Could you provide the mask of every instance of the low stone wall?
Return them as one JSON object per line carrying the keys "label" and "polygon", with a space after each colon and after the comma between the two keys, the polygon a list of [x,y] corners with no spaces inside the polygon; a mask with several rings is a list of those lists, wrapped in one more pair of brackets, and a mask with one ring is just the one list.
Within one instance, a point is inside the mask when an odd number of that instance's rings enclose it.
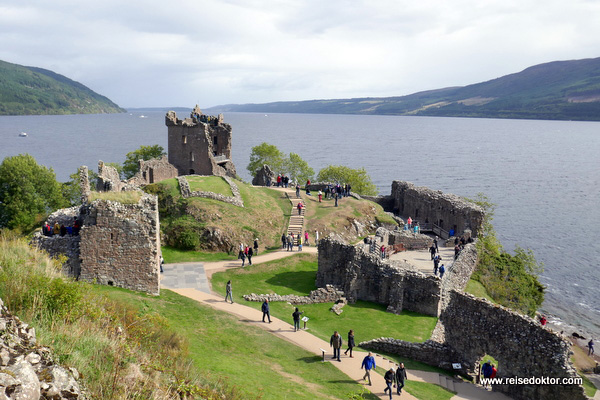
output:
{"label": "low stone wall", "polygon": [[336,302],[339,300],[345,301],[344,294],[343,292],[338,290],[331,285],[326,285],[326,287],[311,291],[309,296],[286,295],[268,294],[262,294],[258,295],[253,293],[249,295],[243,295],[243,297],[246,301],[263,302],[268,299],[271,302],[288,302],[292,304],[308,304],[325,303]]}
{"label": "low stone wall", "polygon": [[460,253],[457,259],[447,268],[443,281],[443,287],[445,290],[456,289],[462,291],[464,291],[471,276],[474,271],[478,261],[478,255],[476,245],[474,242],[466,245]]}
{"label": "low stone wall", "polygon": [[383,196],[372,196],[362,195],[361,198],[364,199],[374,202],[382,206],[384,210],[384,211],[391,212],[394,210],[394,199],[391,195]]}
{"label": "low stone wall", "polygon": [[68,370],[54,363],[50,348],[37,346],[35,329],[11,314],[0,299],[0,399],[17,399],[21,400],[30,399],[48,399],[59,400],[66,399],[73,400],[78,399],[82,400],[86,399],[77,381],[79,374],[74,368]]}
{"label": "low stone wall", "polygon": [[193,197],[197,197],[208,198],[232,204],[239,207],[244,207],[243,201],[240,194],[239,189],[235,183],[232,179],[226,176],[222,176],[223,180],[224,178],[230,186],[233,196],[226,196],[222,194],[212,192],[202,191],[196,191],[192,192],[188,181],[185,176],[179,176],[177,177],[179,184],[181,196],[185,198]]}
{"label": "low stone wall", "polygon": [[[371,351],[392,354],[418,361],[434,366],[466,375],[468,371],[461,356],[450,347],[444,344],[429,340],[422,343],[413,343],[391,338],[380,338],[359,343],[360,347]],[[452,363],[461,363],[461,369],[454,369]]]}
{"label": "low stone wall", "polygon": [[433,239],[427,235],[401,230],[388,230],[384,228],[379,228],[376,233],[376,236],[380,237],[383,242],[388,246],[393,246],[402,245],[403,248],[408,250],[423,249],[428,249],[433,243]]}
{"label": "low stone wall", "polygon": [[80,259],[79,254],[80,240],[80,236],[69,235],[63,236],[57,235],[49,236],[45,236],[40,232],[36,232],[32,238],[30,243],[38,248],[46,251],[51,257],[56,258],[60,256],[66,256],[66,261],[62,266],[62,273],[72,277],[78,277],[80,273]]}

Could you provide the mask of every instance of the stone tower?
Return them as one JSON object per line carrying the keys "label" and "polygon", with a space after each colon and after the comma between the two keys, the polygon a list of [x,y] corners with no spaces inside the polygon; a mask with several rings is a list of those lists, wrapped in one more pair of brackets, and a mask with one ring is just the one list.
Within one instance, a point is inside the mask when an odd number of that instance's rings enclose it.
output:
{"label": "stone tower", "polygon": [[231,159],[231,135],[232,129],[230,125],[223,122],[223,115],[215,116],[204,115],[197,105],[196,105],[189,118],[179,119],[174,111],[169,111],[166,115],[166,125],[168,129],[168,162],[177,168],[179,175],[188,175],[192,174],[225,176],[236,177],[235,167]]}

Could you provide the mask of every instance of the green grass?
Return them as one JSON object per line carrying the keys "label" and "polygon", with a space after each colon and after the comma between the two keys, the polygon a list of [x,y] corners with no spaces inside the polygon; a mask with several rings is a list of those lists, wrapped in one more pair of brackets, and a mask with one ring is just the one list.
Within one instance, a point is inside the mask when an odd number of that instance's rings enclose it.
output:
{"label": "green grass", "polygon": [[105,200],[119,202],[125,204],[137,204],[141,198],[142,194],[138,191],[122,191],[120,192],[91,192],[88,198],[88,202],[92,202],[96,200]]}
{"label": "green grass", "polygon": [[[405,387],[402,389],[420,400],[450,400],[456,393],[449,390],[439,385],[431,383],[414,381],[412,380],[405,380]],[[384,377],[387,370],[378,366],[375,371]],[[393,387],[394,395],[397,390]],[[405,364],[405,368],[409,369],[406,363]]]}
{"label": "green grass", "polygon": [[[141,315],[151,315],[155,313],[165,318],[171,327],[176,327],[178,333],[188,340],[189,357],[197,368],[210,372],[214,378],[220,377],[236,387],[240,397],[250,399],[307,399],[323,398],[340,399],[347,398],[349,393],[357,393],[361,391],[361,386],[349,378],[330,363],[322,363],[319,356],[305,351],[286,341],[260,328],[240,322],[234,317],[202,305],[194,301],[164,289],[159,297],[149,297],[122,289],[98,286],[96,289],[130,304],[139,310]],[[377,399],[373,394],[365,394],[364,399]]]}
{"label": "green grass", "polygon": [[190,186],[190,191],[201,191],[212,192],[224,195],[229,197],[233,196],[232,190],[227,182],[222,177],[216,176],[185,176]]}
{"label": "green grass", "polygon": [[199,251],[184,251],[168,246],[162,246],[161,248],[163,257],[166,263],[177,263],[201,261],[207,262],[211,262],[236,259],[236,256],[232,254],[231,255],[224,252],[215,252],[215,253]]}
{"label": "green grass", "polygon": [[[391,337],[413,342],[423,342],[429,338],[437,322],[437,318],[406,311],[398,315],[387,312],[385,305],[360,301],[346,305],[342,314],[338,316],[329,310],[332,304],[328,303],[305,305],[299,307],[309,319],[307,326],[311,333],[327,341],[335,330],[341,333],[345,340],[347,332],[352,328],[355,332],[357,342],[383,337]],[[260,310],[261,302],[246,302],[241,295],[253,293],[259,294],[276,293],[282,295],[288,294],[307,295],[314,290],[317,266],[315,255],[299,254],[294,256],[246,268],[217,273],[212,276],[213,289],[224,295],[225,282],[232,280],[234,300]],[[282,302],[272,302],[271,307],[271,315],[291,323],[291,315],[295,306]]]}
{"label": "green grass", "polygon": [[494,302],[494,301],[488,293],[484,286],[479,282],[473,279],[470,279],[467,284],[466,289],[465,287],[465,292],[469,293],[477,297],[484,298],[492,302]]}
{"label": "green grass", "polygon": [[582,377],[583,381],[582,385],[584,389],[586,396],[593,399],[596,393],[597,389],[590,379],[584,374],[579,372],[578,371],[578,375]]}

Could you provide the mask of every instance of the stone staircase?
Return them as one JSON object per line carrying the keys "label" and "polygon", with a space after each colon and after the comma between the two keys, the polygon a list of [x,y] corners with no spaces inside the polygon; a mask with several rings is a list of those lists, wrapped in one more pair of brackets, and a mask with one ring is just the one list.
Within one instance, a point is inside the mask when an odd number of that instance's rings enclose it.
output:
{"label": "stone staircase", "polygon": [[304,202],[305,207],[303,207],[300,215],[298,215],[297,207],[298,203],[303,200],[300,198],[296,198],[294,192],[285,192],[292,205],[292,209],[288,227],[287,234],[293,233],[295,235],[304,233],[304,219],[306,207],[306,203]]}

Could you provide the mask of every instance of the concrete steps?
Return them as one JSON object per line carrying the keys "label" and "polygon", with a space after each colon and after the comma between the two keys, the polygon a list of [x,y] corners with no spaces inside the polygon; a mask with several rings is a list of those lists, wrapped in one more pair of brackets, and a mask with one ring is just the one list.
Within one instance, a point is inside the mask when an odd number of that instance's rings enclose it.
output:
{"label": "concrete steps", "polygon": [[285,192],[292,205],[291,214],[287,231],[287,234],[293,233],[295,236],[304,232],[304,222],[306,207],[302,208],[299,215],[297,208],[299,202],[301,202],[305,205],[301,198],[296,198],[294,192]]}

